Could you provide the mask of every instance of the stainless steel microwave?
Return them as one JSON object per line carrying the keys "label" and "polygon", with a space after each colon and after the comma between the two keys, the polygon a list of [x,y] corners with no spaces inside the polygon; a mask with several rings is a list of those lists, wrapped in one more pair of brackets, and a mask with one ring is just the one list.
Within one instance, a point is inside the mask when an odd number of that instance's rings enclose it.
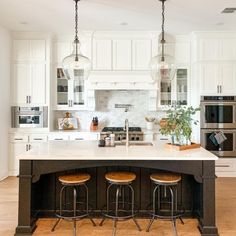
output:
{"label": "stainless steel microwave", "polygon": [[236,96],[205,96],[201,98],[201,128],[206,129],[204,128],[218,129],[216,128],[231,129],[236,129]]}
{"label": "stainless steel microwave", "polygon": [[15,106],[11,108],[11,110],[12,116],[11,114],[12,120],[12,128],[47,128],[48,126],[48,107],[44,106],[38,107],[23,107]]}
{"label": "stainless steel microwave", "polygon": [[[236,130],[224,129],[201,129],[201,146],[207,150],[211,152],[220,157],[236,157]],[[211,136],[219,131],[223,133],[226,138],[226,140],[220,144],[213,142]]]}

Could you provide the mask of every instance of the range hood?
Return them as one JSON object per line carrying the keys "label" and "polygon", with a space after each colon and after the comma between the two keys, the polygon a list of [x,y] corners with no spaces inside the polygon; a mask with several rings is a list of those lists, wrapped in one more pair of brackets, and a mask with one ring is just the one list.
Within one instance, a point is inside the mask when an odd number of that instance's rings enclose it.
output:
{"label": "range hood", "polygon": [[88,81],[90,89],[99,90],[159,90],[158,83],[152,81],[150,74],[150,72],[146,71],[140,71],[136,72],[132,71],[105,71],[107,72],[101,71],[93,71],[90,75]]}

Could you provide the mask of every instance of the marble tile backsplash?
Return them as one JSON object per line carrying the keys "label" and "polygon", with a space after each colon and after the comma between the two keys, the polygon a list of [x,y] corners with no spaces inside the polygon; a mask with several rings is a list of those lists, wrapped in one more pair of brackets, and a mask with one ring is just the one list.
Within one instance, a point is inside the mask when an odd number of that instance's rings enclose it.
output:
{"label": "marble tile backsplash", "polygon": [[[149,91],[141,90],[133,91],[117,90],[113,91],[109,90],[102,90],[100,91],[96,91],[96,111],[79,111],[71,112],[73,117],[77,117],[79,121],[79,127],[82,129],[89,129],[91,121],[94,116],[97,116],[101,127],[106,126],[124,126],[124,121],[128,117],[130,126],[139,126],[144,128],[146,127],[145,116],[155,117],[159,119],[165,115],[165,113],[160,111],[156,112],[152,112],[148,111],[148,101]],[[125,108],[115,108],[115,104],[127,104],[131,105],[127,112],[125,112]],[[65,112],[57,111],[54,116],[57,124],[57,118],[64,117]]]}

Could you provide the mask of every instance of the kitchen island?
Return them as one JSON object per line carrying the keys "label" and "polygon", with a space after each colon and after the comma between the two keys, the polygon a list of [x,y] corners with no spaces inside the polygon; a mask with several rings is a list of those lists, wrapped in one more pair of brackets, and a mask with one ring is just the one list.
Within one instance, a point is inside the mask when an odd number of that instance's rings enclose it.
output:
{"label": "kitchen island", "polygon": [[106,201],[106,182],[104,176],[107,171],[116,170],[128,170],[134,172],[138,178],[134,181],[135,197],[135,202],[140,210],[140,217],[147,217],[147,206],[150,202],[151,198],[152,185],[149,177],[151,173],[158,171],[172,171],[182,174],[182,181],[179,187],[178,196],[179,201],[185,209],[185,216],[198,218],[199,222],[199,229],[202,236],[218,236],[218,231],[215,222],[215,162],[218,158],[209,152],[202,148],[183,151],[178,151],[173,148],[168,148],[161,144],[155,144],[151,146],[139,145],[109,147],[101,148],[97,147],[97,142],[91,141],[79,141],[73,142],[56,141],[43,144],[38,148],[22,154],[18,157],[20,161],[19,188],[19,202],[18,225],[15,232],[15,236],[31,235],[35,229],[37,219],[43,217],[53,217],[57,208],[58,210],[60,185],[57,179],[59,175],[67,173],[87,172],[92,176],[91,180],[88,184],[89,190],[89,198],[94,210],[94,214],[98,215]]}

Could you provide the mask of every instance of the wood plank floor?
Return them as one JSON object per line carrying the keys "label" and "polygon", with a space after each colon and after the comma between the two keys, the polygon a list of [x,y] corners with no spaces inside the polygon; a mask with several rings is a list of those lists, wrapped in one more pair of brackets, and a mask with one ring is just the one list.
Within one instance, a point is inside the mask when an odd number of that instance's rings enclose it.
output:
{"label": "wood plank floor", "polygon": [[[236,178],[219,178],[216,182],[216,193],[217,225],[219,230],[220,236],[236,236],[236,230]],[[18,187],[17,178],[10,177],[0,183],[0,236],[13,236],[15,228],[17,224],[17,198]],[[125,235],[146,236],[172,236],[172,232],[171,223],[166,221],[161,221],[159,220],[154,223],[150,233],[146,233],[145,230],[138,232],[132,221],[122,222],[118,224],[117,236]],[[33,236],[72,236],[72,224],[69,222],[62,221],[54,233],[50,232],[50,230],[54,222],[54,219],[43,219],[38,221],[38,226]],[[110,221],[106,221],[103,227],[93,227],[88,220],[84,220],[77,223],[78,225],[78,235],[83,236],[111,236],[112,222]],[[181,225],[178,221],[178,228],[179,236],[198,236],[200,235],[197,229],[197,220],[185,220],[185,225]],[[148,220],[138,220],[143,230],[147,227]],[[95,221],[99,223],[99,220]]]}

